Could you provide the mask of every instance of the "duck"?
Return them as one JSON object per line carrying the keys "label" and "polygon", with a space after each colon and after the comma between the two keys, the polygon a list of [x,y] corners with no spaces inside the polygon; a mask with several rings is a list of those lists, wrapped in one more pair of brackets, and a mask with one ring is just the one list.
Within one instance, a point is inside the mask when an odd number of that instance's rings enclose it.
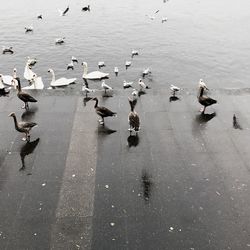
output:
{"label": "duck", "polygon": [[53,69],[49,69],[48,72],[52,74],[52,79],[50,85],[52,87],[57,87],[66,86],[76,81],[78,79],[76,78],[69,78],[71,79],[66,78],[62,77],[64,78],[60,78],[56,80],[55,78],[55,74]]}
{"label": "duck", "polygon": [[2,75],[0,73],[0,97],[1,95],[5,95],[9,94],[10,91],[6,90],[6,89],[3,83]]}
{"label": "duck", "polygon": [[137,135],[138,131],[139,133],[140,127],[140,120],[139,116],[135,110],[134,109],[135,105],[131,99],[129,98],[128,98],[131,109],[130,113],[129,111],[128,119],[129,127],[130,135],[132,131],[135,131]]}
{"label": "duck", "polygon": [[31,85],[21,88],[24,89],[40,89],[38,90],[44,89],[44,85],[42,79],[42,77],[37,77],[36,73],[34,76],[33,74],[33,78],[30,81]]}
{"label": "duck", "polygon": [[38,125],[36,124],[38,123],[32,122],[18,122],[16,116],[14,112],[13,112],[9,114],[9,117],[13,117],[14,121],[15,128],[18,132],[22,133],[26,133],[25,134],[26,137],[23,139],[29,142],[30,140],[30,130]]}
{"label": "duck", "polygon": [[102,79],[102,84],[101,85],[102,89],[104,89],[106,95],[106,91],[109,90],[113,90],[113,88],[106,84],[104,79],[103,81]]}
{"label": "duck", "polygon": [[13,47],[12,46],[8,47],[2,46],[2,54],[13,54],[14,52]]}
{"label": "duck", "polygon": [[24,28],[25,29],[25,33],[32,32],[33,32],[33,26],[32,25]]}
{"label": "duck", "polygon": [[140,91],[145,91],[143,90],[150,88],[142,81],[141,77],[138,82],[140,89]]}
{"label": "duck", "polygon": [[118,67],[114,67],[114,72],[117,77],[119,72],[119,71]]}
{"label": "duck", "polygon": [[208,89],[202,80],[201,82],[200,80],[199,85],[198,100],[200,104],[204,106],[203,109],[201,109],[202,114],[206,113],[205,112],[206,107],[210,106],[217,103],[217,100],[211,98],[204,95],[203,96],[204,92],[204,89],[208,90]]}
{"label": "duck", "polygon": [[142,74],[143,78],[147,75],[151,73],[150,68],[147,68],[143,70]]}
{"label": "duck", "polygon": [[101,120],[99,120],[100,124],[103,125],[104,125],[104,118],[107,117],[116,117],[117,115],[117,113],[112,111],[109,109],[105,107],[102,107],[98,106],[98,98],[96,97],[91,100],[94,100],[96,102],[94,107],[97,114],[98,115],[101,117]]}
{"label": "duck", "polygon": [[108,73],[104,73],[99,71],[95,71],[88,73],[88,66],[86,62],[84,62],[82,63],[83,69],[83,73],[82,77],[83,79],[96,80],[106,78],[110,77]]}
{"label": "duck", "polygon": [[125,79],[123,82],[123,87],[124,89],[132,87],[133,82],[127,82]]}
{"label": "duck", "polygon": [[71,61],[67,66],[67,70],[72,69],[70,70],[74,70],[74,63],[71,59]]}
{"label": "duck", "polygon": [[82,6],[82,11],[90,11],[90,5],[87,6],[83,7]]}
{"label": "duck", "polygon": [[27,111],[29,108],[29,104],[27,103],[32,102],[37,102],[37,100],[33,97],[27,93],[22,91],[20,79],[21,78],[17,77],[12,81],[17,81],[17,90],[18,90],[17,94],[18,98],[24,102],[24,106],[21,108],[25,108]]}
{"label": "duck", "polygon": [[15,87],[13,84],[13,81],[12,80],[16,77],[16,73],[17,71],[15,67],[13,70],[13,76],[7,75],[2,75],[2,80],[3,84],[10,86],[14,86]]}
{"label": "duck", "polygon": [[85,85],[83,85],[82,88],[82,92],[85,93],[85,94],[87,98],[88,93],[93,93],[96,91],[94,89],[90,89]]}
{"label": "duck", "polygon": [[55,40],[55,44],[59,44],[60,45],[66,42],[64,41],[65,39],[65,37],[61,37],[63,38],[56,38]]}
{"label": "duck", "polygon": [[106,66],[104,62],[105,61],[101,61],[97,63],[99,64],[98,65],[99,69]]}
{"label": "duck", "polygon": [[131,55],[132,58],[137,55],[139,55],[139,52],[136,50],[132,50]]}
{"label": "duck", "polygon": [[180,91],[180,88],[172,84],[171,83],[170,90],[172,91],[172,95],[175,96],[176,92]]}
{"label": "duck", "polygon": [[37,17],[37,19],[43,19],[43,18],[42,14],[38,14]]}
{"label": "duck", "polygon": [[78,63],[78,61],[76,57],[72,56],[71,59],[72,62],[74,63]]}
{"label": "duck", "polygon": [[127,61],[126,60],[125,65],[127,71],[127,68],[131,66],[131,61]]}
{"label": "duck", "polygon": [[36,75],[31,69],[30,65],[29,67],[30,60],[28,58],[28,62],[27,60],[26,65],[24,71],[24,75],[23,75],[26,80],[31,81],[34,76],[35,75]]}
{"label": "duck", "polygon": [[63,11],[59,9],[58,9],[60,16],[65,16],[69,10],[69,6]]}

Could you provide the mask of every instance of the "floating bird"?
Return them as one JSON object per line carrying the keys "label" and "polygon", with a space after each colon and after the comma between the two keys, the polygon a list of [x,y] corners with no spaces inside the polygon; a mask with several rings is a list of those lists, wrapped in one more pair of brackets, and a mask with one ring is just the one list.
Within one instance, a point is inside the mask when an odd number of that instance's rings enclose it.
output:
{"label": "floating bird", "polygon": [[13,48],[12,46],[8,47],[6,47],[2,46],[2,54],[13,54],[14,53]]}
{"label": "floating bird", "polygon": [[28,55],[27,59],[28,59],[26,63],[27,63],[29,67],[33,67],[37,62],[36,58],[30,58]]}
{"label": "floating bird", "polygon": [[172,91],[172,95],[175,96],[176,92],[180,91],[180,88],[172,84],[171,83],[170,90]]}
{"label": "floating bird", "polygon": [[55,40],[55,44],[59,44],[60,45],[66,42],[64,41],[65,39],[65,37],[61,37],[63,38],[56,38]]}
{"label": "floating bird", "polygon": [[17,81],[17,88],[18,92],[17,94],[18,98],[24,102],[24,106],[21,108],[25,108],[27,111],[29,108],[29,104],[27,103],[32,102],[37,102],[37,100],[27,93],[22,91],[20,79],[21,78],[17,77],[12,81]]}
{"label": "floating bird", "polygon": [[162,17],[162,22],[161,20],[162,23],[167,22],[168,18],[167,20],[167,17]]}
{"label": "floating bird", "polygon": [[93,93],[96,91],[94,89],[90,89],[85,85],[83,85],[82,88],[82,92],[86,94],[86,98],[88,94],[89,93]]}
{"label": "floating bird", "polygon": [[134,109],[135,105],[131,99],[129,98],[128,98],[131,109],[131,110],[128,116],[129,129],[127,129],[131,132],[130,133],[133,131],[137,132],[135,133],[137,134],[139,132],[140,128],[140,121],[139,116]]}
{"label": "floating bird", "polygon": [[35,75],[36,75],[31,69],[31,67],[29,65],[29,59],[26,63],[26,65],[24,71],[24,75],[23,75],[26,80],[31,81],[34,76]]}
{"label": "floating bird", "polygon": [[141,80],[143,79],[139,79],[138,83],[140,87],[140,91],[145,91],[143,90],[150,88]]}
{"label": "floating bird", "polygon": [[126,60],[125,65],[127,71],[127,68],[131,66],[131,61],[127,61]]}
{"label": "floating bird", "polygon": [[209,106],[213,105],[213,104],[217,103],[217,100],[211,98],[203,95],[204,91],[204,89],[205,89],[209,90],[208,89],[202,80],[202,78],[199,83],[199,87],[198,98],[199,103],[205,107],[200,111],[204,114],[205,112],[206,107]]}
{"label": "floating bird", "polygon": [[110,117],[117,116],[117,113],[112,111],[105,107],[102,107],[98,106],[98,100],[96,97],[91,100],[93,100],[97,101],[96,102],[94,107],[96,111],[96,112],[101,118],[101,120],[99,120],[100,124],[104,125],[104,118],[106,117]]}
{"label": "floating bird", "polygon": [[37,17],[37,19],[43,19],[43,18],[42,14],[38,14]]}
{"label": "floating bird", "polygon": [[67,70],[70,70],[68,69],[74,70],[74,64],[72,60],[67,66]]}
{"label": "floating bird", "polygon": [[9,91],[7,91],[3,83],[2,75],[0,73],[0,97],[1,95],[5,95],[9,94]]}
{"label": "floating bird", "polygon": [[101,85],[102,89],[104,89],[106,95],[106,91],[109,90],[113,90],[113,88],[106,84],[105,81],[106,80],[103,80]]}
{"label": "floating bird", "polygon": [[31,26],[23,28],[25,29],[25,33],[32,32],[33,32],[33,26]]}
{"label": "floating bird", "polygon": [[143,70],[142,74],[143,78],[147,75],[151,73],[151,72],[149,68],[147,68]]}
{"label": "floating bird", "polygon": [[90,11],[90,5],[87,6],[83,7],[82,6],[82,11]]}
{"label": "floating bird", "polygon": [[131,55],[132,59],[135,55],[139,55],[139,52],[136,50],[132,50]]}
{"label": "floating bird", "polygon": [[132,87],[133,82],[128,82],[124,80],[123,83],[123,87],[124,89]]}
{"label": "floating bird", "polygon": [[71,61],[73,61],[73,63],[78,63],[78,61],[76,57],[72,56]]}
{"label": "floating bird", "polygon": [[76,81],[77,78],[69,78],[71,79],[66,78],[62,77],[64,78],[60,78],[56,80],[55,78],[55,74],[53,70],[51,69],[49,69],[48,72],[52,74],[52,79],[50,85],[52,87],[57,87],[66,86]]}
{"label": "floating bird", "polygon": [[38,90],[44,89],[44,85],[41,77],[37,77],[36,73],[34,76],[33,74],[33,78],[30,81],[31,84],[28,86],[21,88],[24,89],[40,89]]}
{"label": "floating bird", "polygon": [[101,62],[98,62],[98,65],[99,69],[106,66],[104,62],[103,61],[99,61]]}
{"label": "floating bird", "polygon": [[60,14],[60,16],[65,16],[69,10],[69,6],[63,11],[59,9],[58,10]]}
{"label": "floating bird", "polygon": [[83,67],[83,72],[84,70],[82,77],[84,79],[95,80],[99,79],[108,78],[109,74],[108,73],[104,73],[99,71],[95,71],[88,73],[88,67],[86,62],[84,62],[82,63]]}
{"label": "floating bird", "polygon": [[15,127],[16,130],[21,133],[25,133],[26,138],[24,138],[24,140],[29,141],[30,141],[30,131],[32,128],[37,126],[37,123],[33,122],[18,122],[16,116],[14,112],[13,112],[9,114],[9,117],[13,117],[14,121]]}
{"label": "floating bird", "polygon": [[114,72],[117,77],[119,72],[119,71],[118,67],[114,67]]}
{"label": "floating bird", "polygon": [[14,68],[13,71],[13,76],[7,75],[2,75],[2,80],[3,84],[11,86],[14,86],[15,88],[15,85],[13,85],[13,80],[12,82],[13,78],[17,77],[16,76],[16,68]]}

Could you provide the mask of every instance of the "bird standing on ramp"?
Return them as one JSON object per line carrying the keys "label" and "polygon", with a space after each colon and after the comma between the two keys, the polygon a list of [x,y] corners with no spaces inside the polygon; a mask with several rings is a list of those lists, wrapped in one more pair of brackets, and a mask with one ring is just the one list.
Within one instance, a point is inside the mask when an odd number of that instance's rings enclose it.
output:
{"label": "bird standing on ramp", "polygon": [[135,112],[134,107],[135,106],[133,102],[130,98],[128,98],[131,109],[131,110],[128,116],[128,120],[129,126],[130,126],[128,130],[129,130],[131,135],[132,131],[135,131],[136,135],[139,132],[140,128],[140,122],[139,115]]}
{"label": "bird standing on ramp", "polygon": [[21,78],[17,77],[12,81],[17,81],[17,88],[18,92],[17,94],[18,98],[24,102],[24,106],[21,108],[25,108],[27,111],[29,108],[29,107],[28,103],[31,102],[37,102],[37,100],[27,93],[22,91],[21,86],[20,79]]}
{"label": "bird standing on ramp", "polygon": [[30,131],[32,128],[37,126],[37,123],[33,122],[17,122],[17,120],[16,116],[14,112],[13,112],[9,114],[9,117],[13,117],[14,121],[15,128],[18,132],[23,133],[25,133],[26,137],[24,138],[23,139],[23,140],[30,141]]}
{"label": "bird standing on ramp", "polygon": [[104,118],[106,117],[110,117],[117,116],[117,113],[112,111],[105,107],[102,107],[98,106],[98,100],[96,97],[91,100],[97,101],[96,102],[94,108],[95,108],[97,115],[99,115],[101,118],[102,119],[98,121],[101,123],[99,124],[104,125]]}
{"label": "bird standing on ramp", "polygon": [[101,85],[102,89],[104,89],[106,95],[106,91],[109,90],[113,90],[113,88],[106,84],[105,81],[106,80],[103,80]]}

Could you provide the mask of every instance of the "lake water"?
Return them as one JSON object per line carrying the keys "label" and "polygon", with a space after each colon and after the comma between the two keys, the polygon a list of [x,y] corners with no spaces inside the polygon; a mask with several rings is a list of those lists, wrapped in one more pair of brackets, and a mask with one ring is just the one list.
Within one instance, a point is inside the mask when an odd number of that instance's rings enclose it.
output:
{"label": "lake water", "polygon": [[[81,64],[76,65],[74,71],[67,71],[66,66],[70,61],[72,54],[80,60],[88,62],[90,71],[98,69],[97,65],[98,61],[105,61],[106,65],[102,70],[111,74],[110,79],[106,82],[115,88],[122,88],[122,80],[137,81],[143,69],[150,67],[153,75],[144,81],[149,81],[152,88],[167,87],[172,83],[184,88],[195,88],[200,78],[204,79],[211,88],[241,88],[250,86],[250,53],[250,35],[249,31],[250,19],[250,1],[246,0],[233,1],[219,0],[170,0],[165,2],[161,1],[137,0],[108,0],[83,1],[39,0],[10,0],[0,4],[0,19],[1,27],[0,46],[13,46],[15,53],[11,55],[0,55],[0,74],[11,74],[13,67],[17,68],[19,77],[23,78],[24,67],[27,56],[36,57],[38,61],[37,65],[33,68],[34,72],[43,77],[44,85],[49,86],[51,75],[47,72],[48,68],[54,68],[57,77],[77,77],[78,81],[74,88],[80,88],[82,81],[82,69]],[[140,55],[133,58],[131,67],[125,71],[125,60],[131,60],[131,49],[139,50]],[[70,8],[68,15],[63,17],[59,16],[57,9],[65,9],[69,3]],[[55,38],[66,36],[66,43],[62,45],[54,45]],[[24,33],[24,26],[34,25],[34,33]],[[89,3],[91,7],[91,12],[82,12],[81,8]],[[113,70],[114,66],[119,66],[119,76],[115,77]],[[146,15],[153,15],[156,10],[159,10],[154,20],[150,20]],[[161,17],[168,17],[168,22],[161,23]],[[43,20],[37,20],[37,14],[43,14]],[[26,81],[22,78],[22,84],[26,86]],[[94,87],[98,87],[100,83],[94,83]]]}

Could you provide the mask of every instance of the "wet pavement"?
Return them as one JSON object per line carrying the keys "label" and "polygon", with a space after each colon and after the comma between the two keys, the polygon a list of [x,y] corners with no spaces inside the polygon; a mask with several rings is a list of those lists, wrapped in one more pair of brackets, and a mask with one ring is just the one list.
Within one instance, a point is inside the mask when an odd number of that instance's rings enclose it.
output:
{"label": "wet pavement", "polygon": [[[141,118],[141,130],[137,136],[129,135],[127,118],[129,110],[128,96],[132,90],[117,90],[112,97],[103,97],[98,93],[100,104],[110,108],[118,113],[118,117],[106,119],[105,126],[98,125],[98,118],[94,111],[94,102],[86,99],[77,91],[56,91],[32,92],[39,102],[30,105],[30,112],[25,112],[21,109],[22,103],[13,92],[9,97],[0,97],[0,238],[0,249],[145,249],[214,249],[250,249],[250,198],[249,194],[250,176],[250,112],[249,108],[250,90],[222,90],[212,91],[210,95],[218,100],[218,104],[207,109],[207,114],[202,116],[199,112],[200,106],[197,101],[195,88],[184,90],[175,98],[169,99],[169,91],[164,89],[157,90],[149,89],[145,95],[141,95],[135,108]],[[15,131],[13,121],[7,114],[14,111],[18,118],[39,123],[31,132],[31,141],[27,143],[21,140],[23,136]]]}

